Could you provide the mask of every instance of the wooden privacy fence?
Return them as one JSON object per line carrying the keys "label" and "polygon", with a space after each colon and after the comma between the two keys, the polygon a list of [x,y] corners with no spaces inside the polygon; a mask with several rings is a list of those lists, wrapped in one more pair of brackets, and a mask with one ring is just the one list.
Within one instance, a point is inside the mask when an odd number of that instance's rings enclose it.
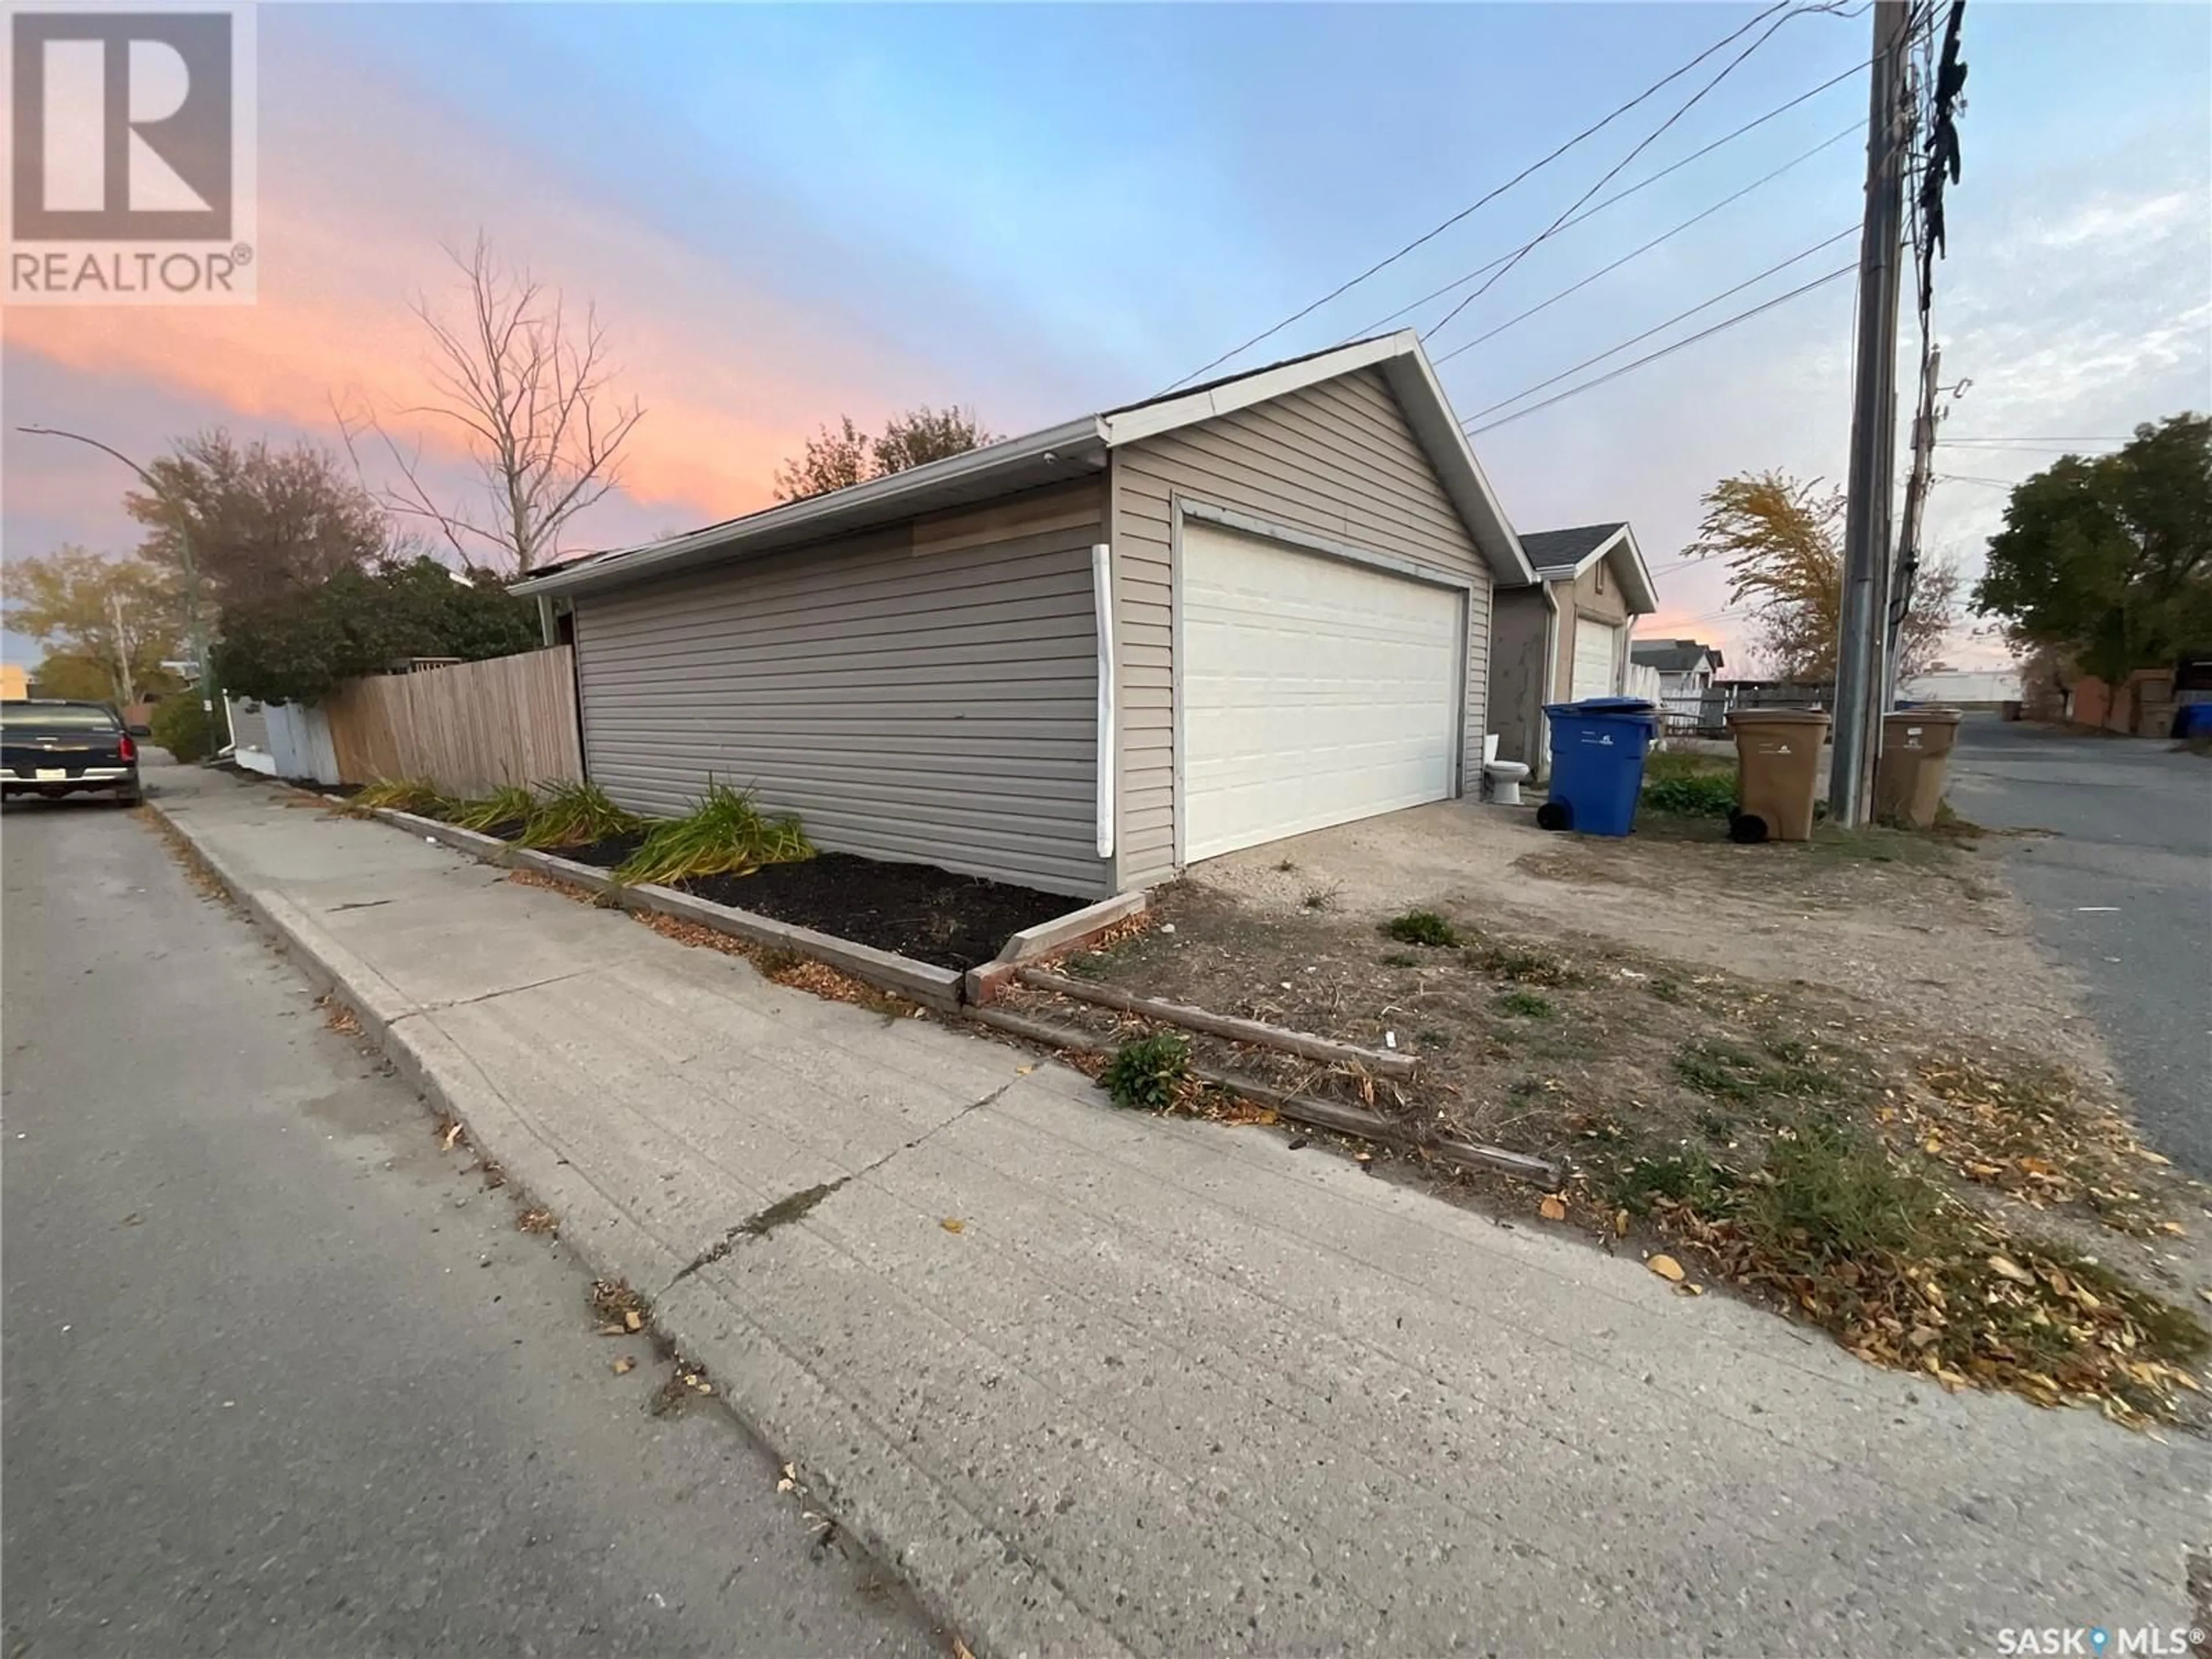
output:
{"label": "wooden privacy fence", "polygon": [[571,647],[564,645],[525,653],[345,683],[324,702],[342,781],[363,784],[380,779],[421,779],[454,796],[480,796],[501,785],[580,780],[583,776]]}

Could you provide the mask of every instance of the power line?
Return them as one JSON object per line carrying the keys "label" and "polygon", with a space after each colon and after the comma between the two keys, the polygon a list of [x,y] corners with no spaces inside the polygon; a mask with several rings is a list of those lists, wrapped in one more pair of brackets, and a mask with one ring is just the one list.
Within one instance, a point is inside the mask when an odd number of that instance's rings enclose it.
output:
{"label": "power line", "polygon": [[2132,441],[2127,436],[2112,434],[2011,438],[1972,435],[1955,436],[1947,434],[1940,440],[1943,444],[1959,446],[1983,446],[1993,447],[2017,447],[2057,446],[2075,443],[2127,442]]}
{"label": "power line", "polygon": [[1936,483],[1963,482],[1988,485],[2009,490],[2018,488],[2021,481],[1996,479],[1984,477],[1946,472],[1936,475]]}
{"label": "power line", "polygon": [[1843,266],[1796,289],[1735,314],[1705,330],[1512,414],[1468,430],[1470,437],[1492,430],[1607,383],[1681,349],[1711,337],[1771,309],[1810,293],[1852,272],[1856,265]]}
{"label": "power line", "polygon": [[1857,226],[1848,226],[1839,232],[1798,252],[1787,258],[1655,325],[1516,393],[1481,410],[1462,422],[1463,426],[1506,407],[1649,338],[1856,233]]}
{"label": "power line", "polygon": [[1591,185],[1530,243],[1467,296],[1462,297],[1422,338],[1431,339],[1471,304],[1514,270],[1527,252],[1559,231],[1565,221],[1626,168],[1761,48],[1786,23],[1812,8],[1785,13],[1719,71]]}
{"label": "power line", "polygon": [[1696,56],[1461,210],[1315,301],[1170,384],[1167,392],[1203,375],[1307,316],[1413,252],[1619,119],[1778,12],[1785,12],[1793,0],[1775,0],[1775,3]]}
{"label": "power line", "polygon": [[1770,182],[1860,130],[1856,122],[1777,168],[1588,276],[1432,360],[1438,367],[1594,283]]}
{"label": "power line", "polygon": [[[1601,201],[1565,222],[1558,229],[1570,229],[1644,190],[1771,120],[1850,79],[1867,67],[1867,60],[1861,60],[1841,72],[1704,146],[1664,168]],[[1534,246],[1533,241],[1470,270],[1371,324],[1343,337],[1345,342],[1370,336],[1425,304],[1489,272],[1509,258]],[[1844,133],[1857,132],[1860,125],[1855,121]]]}

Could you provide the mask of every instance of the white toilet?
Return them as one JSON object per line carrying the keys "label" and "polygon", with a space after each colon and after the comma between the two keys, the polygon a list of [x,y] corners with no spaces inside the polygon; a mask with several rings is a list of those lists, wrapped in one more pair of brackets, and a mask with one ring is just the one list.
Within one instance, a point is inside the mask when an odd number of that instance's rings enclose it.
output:
{"label": "white toilet", "polygon": [[1522,805],[1521,786],[1529,775],[1529,767],[1522,763],[1494,760],[1486,763],[1483,771],[1490,798],[1493,804],[1515,806]]}

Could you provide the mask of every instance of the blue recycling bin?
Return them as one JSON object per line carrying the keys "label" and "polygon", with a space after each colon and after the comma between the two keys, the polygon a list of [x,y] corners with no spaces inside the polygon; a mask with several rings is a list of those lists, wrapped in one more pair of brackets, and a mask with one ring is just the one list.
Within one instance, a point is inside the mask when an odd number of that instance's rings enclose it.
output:
{"label": "blue recycling bin", "polygon": [[1659,713],[1650,701],[1628,697],[1605,697],[1544,706],[1551,731],[1552,774],[1547,799],[1537,817],[1544,828],[1607,836],[1626,836],[1632,831],[1641,787],[1645,756],[1658,731]]}

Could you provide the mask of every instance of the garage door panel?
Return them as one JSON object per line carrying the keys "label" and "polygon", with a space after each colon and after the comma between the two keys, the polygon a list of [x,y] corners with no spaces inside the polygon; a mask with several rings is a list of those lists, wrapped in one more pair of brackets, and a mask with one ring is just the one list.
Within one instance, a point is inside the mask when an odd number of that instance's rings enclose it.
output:
{"label": "garage door panel", "polygon": [[1458,592],[1200,525],[1184,526],[1183,621],[1186,858],[1194,859],[1450,795],[1455,788],[1462,600]]}
{"label": "garage door panel", "polygon": [[1577,620],[1574,635],[1574,653],[1571,678],[1571,701],[1614,695],[1620,628],[1583,618]]}

